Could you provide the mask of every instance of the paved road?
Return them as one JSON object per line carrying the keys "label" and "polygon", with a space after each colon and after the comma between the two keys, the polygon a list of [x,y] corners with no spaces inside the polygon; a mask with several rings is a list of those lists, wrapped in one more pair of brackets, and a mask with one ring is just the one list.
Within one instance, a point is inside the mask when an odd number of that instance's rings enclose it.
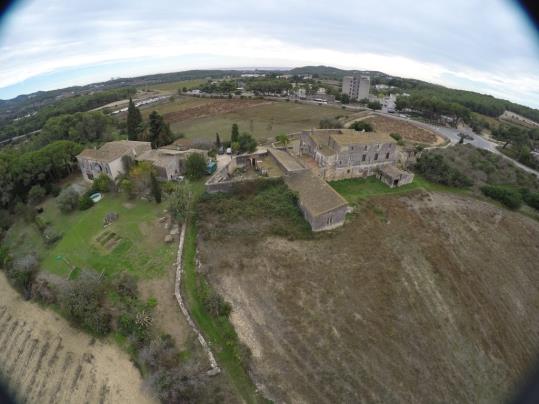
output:
{"label": "paved road", "polygon": [[477,148],[487,150],[498,155],[507,160],[512,162],[515,165],[525,171],[533,174],[539,177],[539,172],[531,168],[524,165],[500,152],[497,148],[498,144],[474,133],[471,129],[467,127],[459,129],[438,126],[425,123],[406,118],[401,117],[395,114],[391,114],[376,112],[378,114],[393,117],[391,118],[399,119],[410,122],[418,126],[433,130],[434,131],[450,141],[450,145],[456,145],[460,140],[459,133],[463,133],[474,139],[472,140],[465,139],[465,143],[470,144]]}

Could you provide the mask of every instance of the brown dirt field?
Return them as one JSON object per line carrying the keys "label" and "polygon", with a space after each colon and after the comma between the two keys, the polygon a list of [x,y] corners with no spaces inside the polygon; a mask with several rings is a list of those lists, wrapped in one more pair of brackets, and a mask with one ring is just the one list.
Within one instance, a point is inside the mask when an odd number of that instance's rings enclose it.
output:
{"label": "brown dirt field", "polygon": [[539,273],[539,223],[529,218],[468,197],[419,191],[412,194],[374,199],[339,230],[317,236],[314,240],[296,241],[252,235],[259,224],[251,222],[251,231],[231,225],[217,235],[212,229],[212,217],[200,218],[199,229],[204,240],[199,242],[202,269],[215,287],[233,307],[231,318],[241,339],[253,352],[252,368],[255,377],[269,397],[278,402],[413,402],[430,403],[453,402],[505,402],[539,353]]}
{"label": "brown dirt field", "polygon": [[128,355],[115,346],[101,341],[97,341],[73,328],[55,313],[23,300],[8,284],[4,274],[0,274],[0,375],[16,395],[17,401],[32,403],[154,403],[153,399],[141,390],[142,380],[140,373],[130,361]]}
{"label": "brown dirt field", "polygon": [[363,121],[367,122],[374,126],[375,130],[390,133],[399,133],[405,141],[430,145],[438,145],[443,143],[444,139],[440,136],[429,130],[417,126],[402,120],[378,115],[377,115],[364,118]]}
{"label": "brown dirt field", "polygon": [[179,350],[184,350],[190,339],[195,339],[195,335],[189,326],[179,307],[174,295],[175,275],[175,270],[174,266],[170,266],[166,275],[159,278],[141,281],[139,287],[142,299],[146,300],[151,297],[155,298],[158,303],[154,310],[154,315],[156,326],[165,333],[171,335],[174,339]]}
{"label": "brown dirt field", "polygon": [[241,100],[234,99],[230,100],[226,99],[217,99],[213,100],[208,100],[207,103],[178,111],[166,113],[163,117],[167,123],[172,123],[179,122],[191,119],[202,118],[220,114],[243,110],[243,109],[257,106],[271,104],[271,101],[261,100]]}

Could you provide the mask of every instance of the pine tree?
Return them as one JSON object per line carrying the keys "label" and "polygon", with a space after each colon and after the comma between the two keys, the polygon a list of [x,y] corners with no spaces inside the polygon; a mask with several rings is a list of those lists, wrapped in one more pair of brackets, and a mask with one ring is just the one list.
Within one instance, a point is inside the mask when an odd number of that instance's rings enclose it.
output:
{"label": "pine tree", "polygon": [[153,111],[149,117],[149,132],[148,139],[151,143],[153,149],[157,148],[164,145],[170,144],[173,140],[171,131],[170,127],[156,111]]}
{"label": "pine tree", "polygon": [[218,151],[219,150],[221,146],[221,142],[220,140],[219,133],[216,133],[216,140],[215,144]]}
{"label": "pine tree", "polygon": [[139,130],[140,126],[142,123],[142,116],[139,109],[135,105],[131,97],[129,100],[127,119],[127,132],[129,140],[138,140]]}

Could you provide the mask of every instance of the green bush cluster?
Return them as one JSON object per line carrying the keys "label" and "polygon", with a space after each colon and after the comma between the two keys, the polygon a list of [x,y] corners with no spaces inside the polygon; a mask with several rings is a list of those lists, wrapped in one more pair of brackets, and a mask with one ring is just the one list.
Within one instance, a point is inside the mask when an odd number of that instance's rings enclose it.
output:
{"label": "green bush cluster", "polygon": [[424,177],[433,182],[448,186],[457,187],[469,187],[473,185],[473,181],[467,176],[458,170],[450,166],[444,159],[442,155],[430,153],[424,153],[418,160],[415,167]]}
{"label": "green bush cluster", "polygon": [[358,131],[372,132],[374,129],[372,125],[367,122],[361,121],[356,121],[350,125],[350,128],[355,130]]}
{"label": "green bush cluster", "polygon": [[517,190],[503,187],[499,186],[492,186],[488,185],[480,188],[482,193],[490,198],[498,201],[510,209],[516,210],[521,207],[522,203],[522,197],[521,193]]}

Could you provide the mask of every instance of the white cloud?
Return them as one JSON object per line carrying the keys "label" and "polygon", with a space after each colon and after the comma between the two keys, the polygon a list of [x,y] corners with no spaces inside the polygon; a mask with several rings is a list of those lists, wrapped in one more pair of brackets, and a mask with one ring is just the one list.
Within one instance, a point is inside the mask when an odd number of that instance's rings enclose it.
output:
{"label": "white cloud", "polygon": [[[5,25],[0,44],[0,97],[3,87],[16,86],[25,80],[80,67],[134,62],[119,75],[126,76],[186,68],[257,66],[296,66],[308,64],[322,64],[351,69],[379,70],[393,75],[416,78],[450,86],[465,87],[539,106],[539,100],[533,93],[539,91],[539,67],[536,50],[527,35],[529,31],[503,1],[489,1],[489,13],[483,13],[486,3],[476,0],[455,0],[451,3],[419,4],[416,9],[397,1],[363,3],[349,2],[313,3],[308,1],[266,2],[257,5],[239,1],[223,4],[218,1],[184,4],[154,1],[141,3],[123,2],[113,5],[101,0],[91,3],[36,0],[22,6]],[[459,10],[466,14],[448,18],[452,10]],[[159,60],[163,65],[161,71],[152,60]],[[70,75],[73,84],[79,81]]]}

